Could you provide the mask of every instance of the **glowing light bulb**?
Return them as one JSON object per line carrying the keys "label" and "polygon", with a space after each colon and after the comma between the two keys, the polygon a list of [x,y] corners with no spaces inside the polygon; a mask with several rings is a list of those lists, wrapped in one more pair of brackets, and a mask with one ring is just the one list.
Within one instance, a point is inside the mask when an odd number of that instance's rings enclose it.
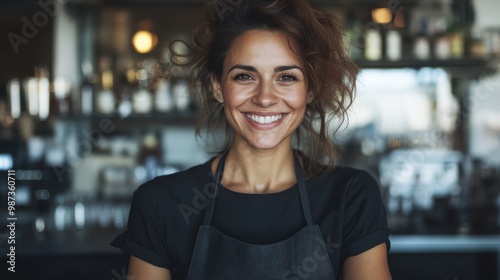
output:
{"label": "glowing light bulb", "polygon": [[155,47],[157,39],[155,35],[148,31],[142,30],[140,30],[135,33],[132,39],[132,42],[135,49],[138,53],[149,53]]}
{"label": "glowing light bulb", "polygon": [[379,24],[387,24],[391,22],[392,18],[392,14],[389,8],[377,8],[379,9],[374,9],[372,12],[372,20]]}

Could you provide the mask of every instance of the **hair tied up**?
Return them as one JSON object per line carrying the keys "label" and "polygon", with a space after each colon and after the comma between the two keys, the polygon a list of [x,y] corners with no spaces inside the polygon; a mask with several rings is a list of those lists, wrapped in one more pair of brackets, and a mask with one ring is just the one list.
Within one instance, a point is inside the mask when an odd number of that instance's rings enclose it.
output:
{"label": "hair tied up", "polygon": [[355,93],[356,80],[359,69],[353,62],[345,49],[343,28],[331,14],[314,8],[309,0],[207,0],[207,18],[194,30],[194,41],[188,53],[180,53],[173,47],[177,42],[172,45],[173,63],[192,66],[190,73],[190,90],[193,99],[199,103],[199,117],[196,130],[198,136],[203,131],[216,134],[221,127],[225,127],[226,137],[218,152],[229,150],[234,138],[234,132],[225,117],[223,106],[216,100],[212,86],[212,79],[221,79],[223,71],[223,62],[235,39],[250,30],[259,30],[282,33],[289,39],[291,48],[303,60],[304,68],[310,92],[314,98],[307,104],[305,117],[295,134],[294,146],[309,158],[311,164],[306,167],[306,178],[318,173],[326,166],[332,168],[337,157],[337,149],[333,142],[336,132],[347,119],[347,111],[352,103]]}

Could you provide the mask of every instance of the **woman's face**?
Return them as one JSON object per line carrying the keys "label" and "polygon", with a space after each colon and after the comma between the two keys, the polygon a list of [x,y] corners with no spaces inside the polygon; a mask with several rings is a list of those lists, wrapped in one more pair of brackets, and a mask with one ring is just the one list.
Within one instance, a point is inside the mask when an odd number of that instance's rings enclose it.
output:
{"label": "woman's face", "polygon": [[214,94],[222,93],[226,118],[235,131],[235,141],[245,141],[252,147],[259,149],[272,149],[281,144],[290,145],[292,135],[303,120],[306,108],[307,88],[307,83],[302,61],[292,50],[286,36],[279,32],[253,30],[247,32],[235,39],[224,61],[222,74],[220,83],[213,78]]}

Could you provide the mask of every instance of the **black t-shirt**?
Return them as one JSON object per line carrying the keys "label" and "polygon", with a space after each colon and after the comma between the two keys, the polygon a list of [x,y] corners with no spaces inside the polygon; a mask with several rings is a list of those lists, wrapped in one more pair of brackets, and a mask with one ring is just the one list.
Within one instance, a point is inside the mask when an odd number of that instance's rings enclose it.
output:
{"label": "black t-shirt", "polygon": [[[213,159],[205,163],[174,174],[158,177],[140,186],[134,193],[126,232],[116,237],[112,245],[153,265],[169,269],[173,280],[186,279],[191,257],[199,227],[203,221],[205,210],[209,199],[214,196],[215,180],[210,168]],[[306,182],[314,225],[318,224],[327,248],[337,279],[340,279],[343,263],[348,257],[357,255],[375,246],[385,242],[388,249],[390,244],[385,211],[377,182],[368,172],[348,167],[337,167],[331,172],[310,178]],[[248,243],[259,244],[275,243],[290,237],[306,225],[300,201],[298,186],[294,186],[278,193],[260,194],[247,194],[235,192],[222,187],[216,196],[212,225],[224,234]]]}

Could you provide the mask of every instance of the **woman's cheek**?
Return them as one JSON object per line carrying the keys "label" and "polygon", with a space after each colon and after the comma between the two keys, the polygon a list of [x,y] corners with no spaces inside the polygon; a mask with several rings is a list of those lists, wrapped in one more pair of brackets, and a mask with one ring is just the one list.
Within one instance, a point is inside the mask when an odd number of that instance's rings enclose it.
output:
{"label": "woman's cheek", "polygon": [[238,86],[233,86],[228,88],[225,90],[226,94],[226,98],[230,99],[231,103],[235,103],[242,102],[246,100],[252,96],[253,89],[254,87],[250,85],[236,85]]}

